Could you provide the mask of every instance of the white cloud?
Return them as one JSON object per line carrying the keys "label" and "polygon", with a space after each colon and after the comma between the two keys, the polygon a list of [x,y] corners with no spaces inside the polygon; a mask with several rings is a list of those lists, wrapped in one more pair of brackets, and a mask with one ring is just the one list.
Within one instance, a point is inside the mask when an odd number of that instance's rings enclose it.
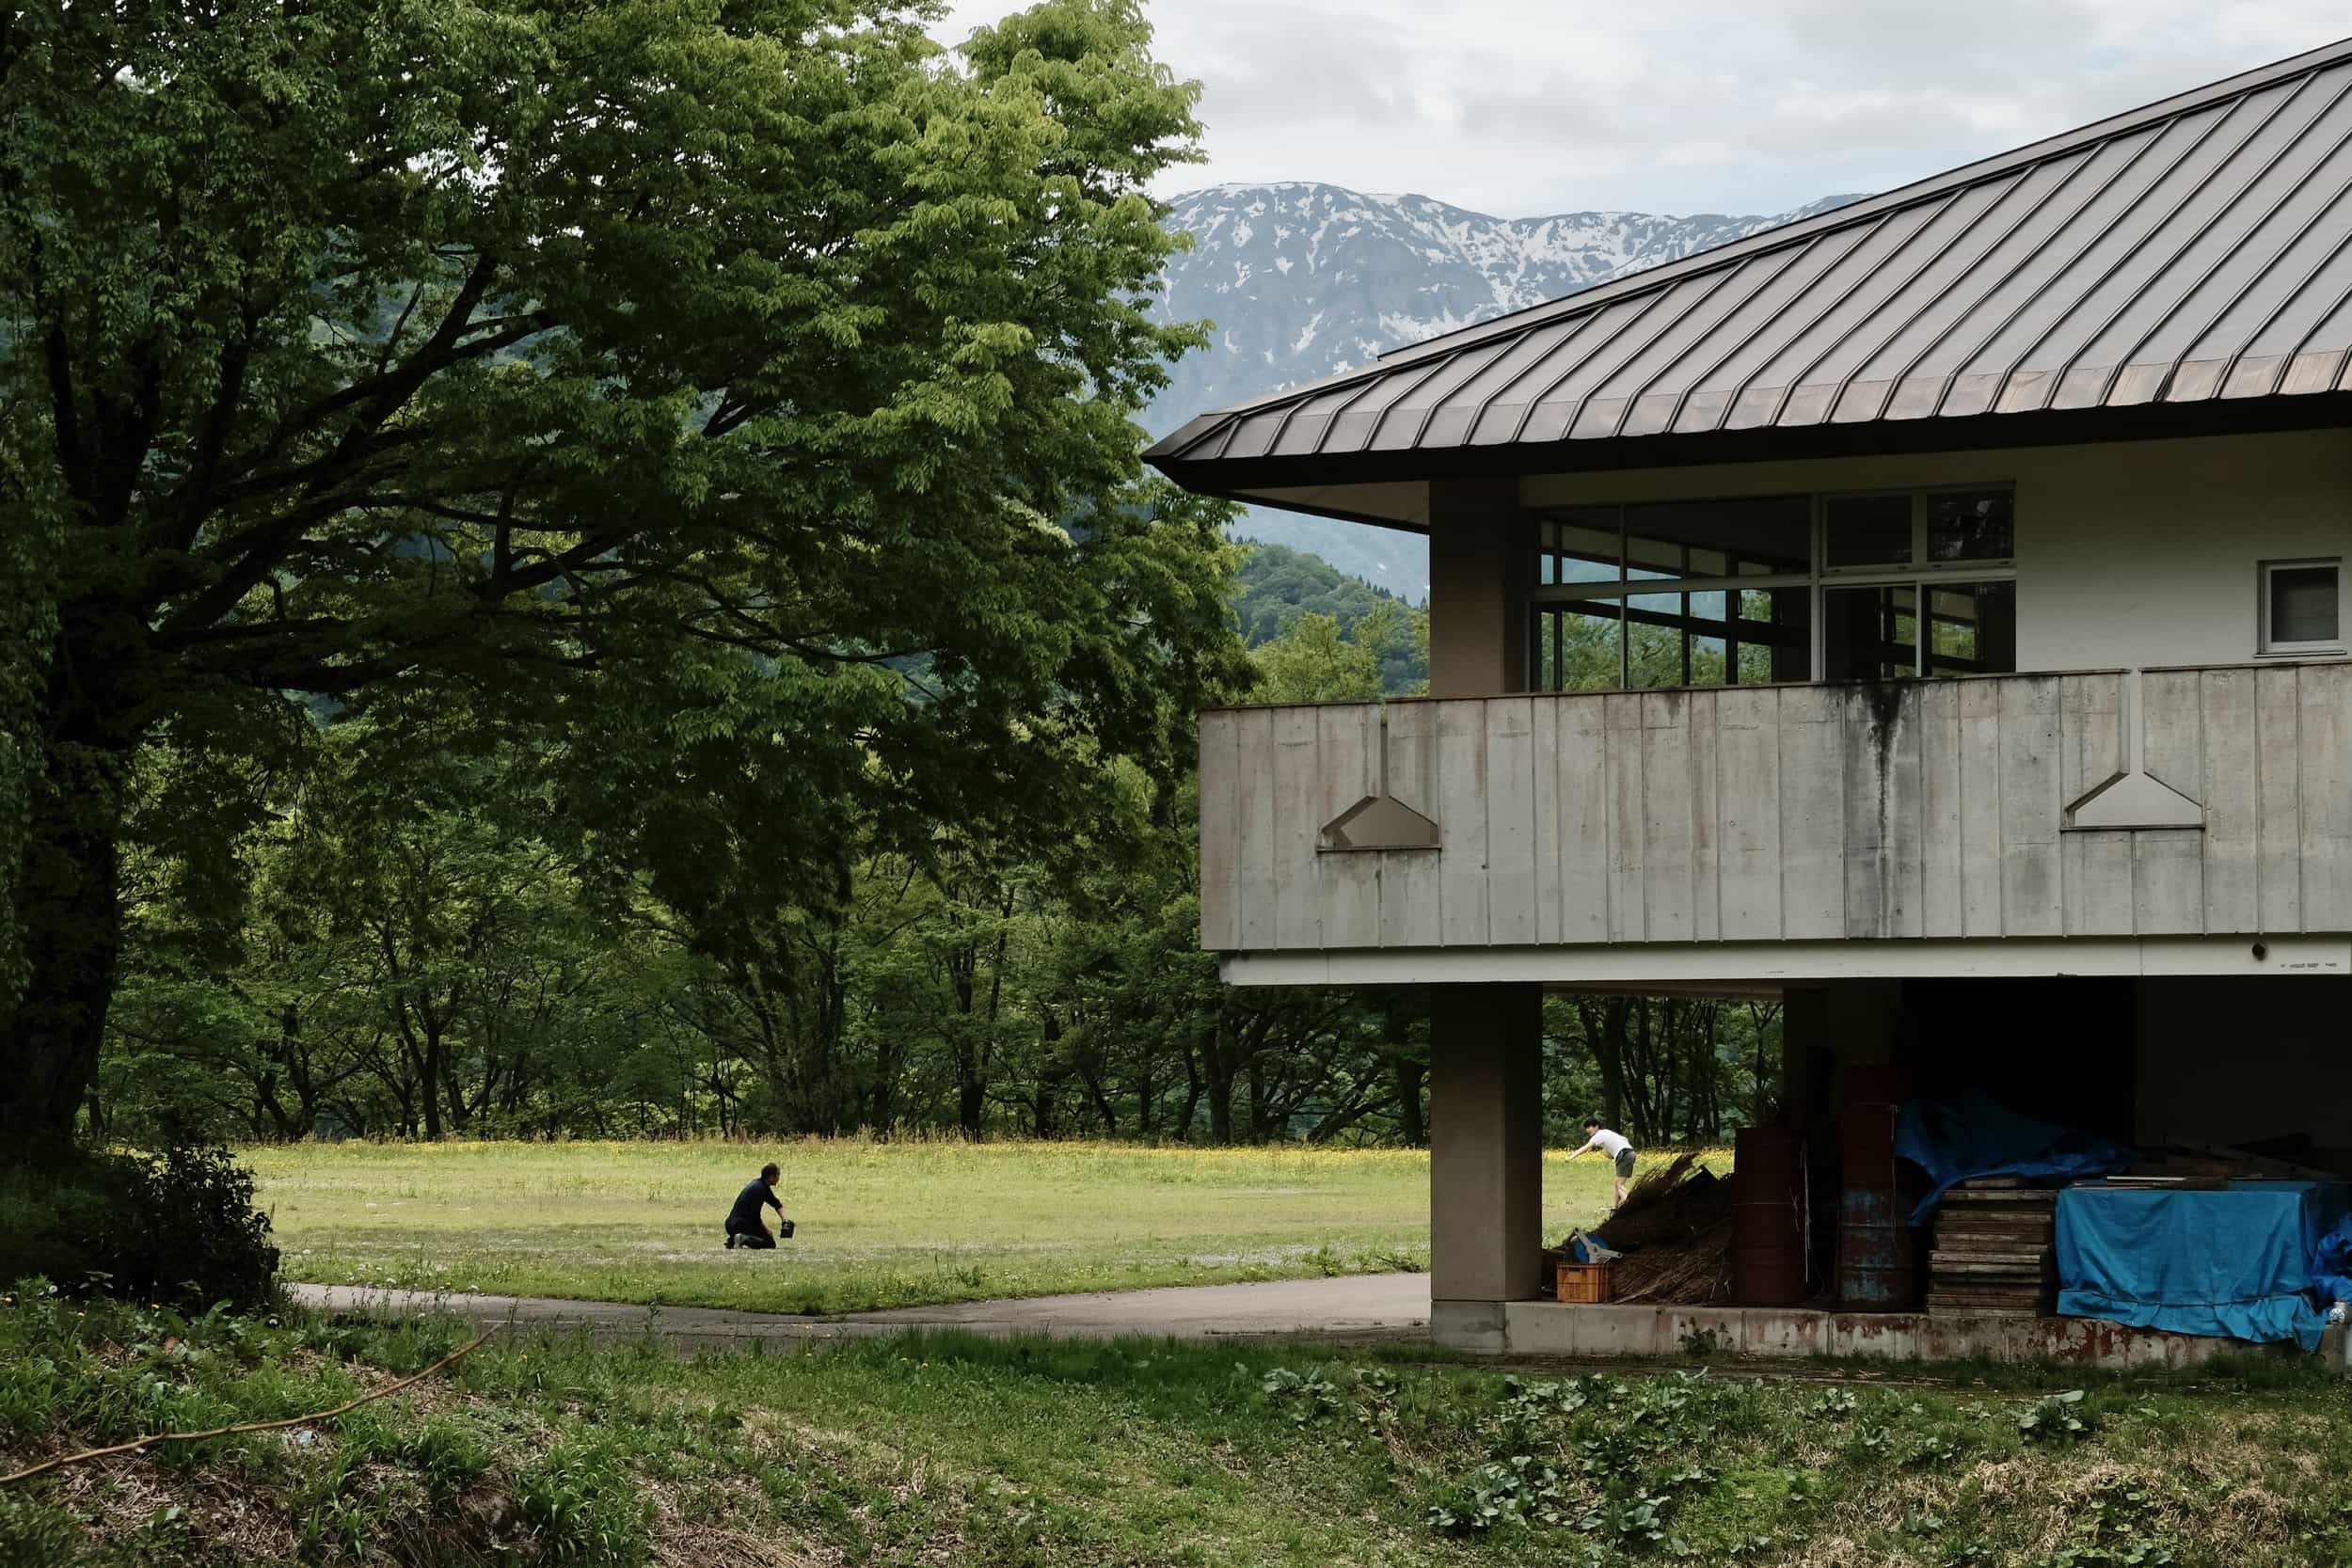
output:
{"label": "white cloud", "polygon": [[[1590,209],[1757,213],[1783,210],[1824,194],[1888,188],[2330,40],[2352,26],[2339,5],[2319,0],[1647,0],[1605,10],[1581,0],[1148,0],[1161,60],[1201,83],[1210,162],[1176,171],[1169,190],[1219,182],[1323,180],[1368,191],[1409,191],[1506,216]],[[1013,8],[1004,0],[956,0],[938,31],[950,40]]]}

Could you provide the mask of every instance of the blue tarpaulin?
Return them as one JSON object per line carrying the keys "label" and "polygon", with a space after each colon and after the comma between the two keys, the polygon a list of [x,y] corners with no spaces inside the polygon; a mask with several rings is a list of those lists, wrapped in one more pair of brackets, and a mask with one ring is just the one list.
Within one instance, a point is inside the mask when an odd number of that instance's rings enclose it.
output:
{"label": "blue tarpaulin", "polygon": [[1923,1168],[1932,1180],[1934,1189],[1914,1209],[1911,1224],[1925,1224],[1946,1190],[1960,1181],[1993,1176],[2048,1177],[2090,1177],[2129,1169],[2134,1153],[2108,1139],[2021,1116],[1975,1088],[1948,1098],[1914,1100],[1903,1104],[1898,1130],[1897,1154]]}
{"label": "blue tarpaulin", "polygon": [[2062,1190],[2056,1209],[2059,1313],[2174,1332],[2267,1342],[2295,1339],[2308,1351],[2317,1349],[2326,1312],[2315,1295],[2314,1265],[2322,1242],[2347,1214],[2347,1188],[2332,1181],[2237,1181],[2219,1191],[2079,1187]]}
{"label": "blue tarpaulin", "polygon": [[2315,1250],[2313,1261],[2313,1283],[2323,1302],[2352,1301],[2352,1212],[2339,1216],[2322,1235]]}

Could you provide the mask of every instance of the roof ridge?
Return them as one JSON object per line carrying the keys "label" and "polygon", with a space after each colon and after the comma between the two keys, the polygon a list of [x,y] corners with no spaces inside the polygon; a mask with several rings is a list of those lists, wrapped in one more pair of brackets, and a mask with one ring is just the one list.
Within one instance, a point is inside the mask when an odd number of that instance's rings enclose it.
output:
{"label": "roof ridge", "polygon": [[2352,58],[2352,36],[2327,45],[2193,88],[1807,217],[1782,224],[1559,297],[1388,350],[1370,364],[1231,406],[1226,412],[1237,413],[1295,398],[1310,388],[1327,389],[1412,362],[1425,352],[1452,352],[1494,337],[1518,335],[1562,316],[1673,283],[1754,255],[1872,219],[2066,153],[2083,150],[2199,109],[2213,107]]}

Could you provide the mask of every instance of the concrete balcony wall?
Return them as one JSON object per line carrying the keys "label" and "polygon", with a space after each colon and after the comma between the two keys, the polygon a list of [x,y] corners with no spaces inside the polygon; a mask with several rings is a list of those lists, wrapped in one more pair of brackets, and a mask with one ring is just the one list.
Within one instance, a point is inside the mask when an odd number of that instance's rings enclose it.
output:
{"label": "concrete balcony wall", "polygon": [[[2340,662],[1985,677],[1962,681],[1519,696],[1212,711],[1200,720],[1202,944],[1228,953],[1907,939],[2047,938],[2352,931],[2352,665]],[[1436,848],[1325,848],[1325,827],[1385,786],[1386,793],[1438,824]],[[2164,827],[2103,813],[2092,798],[2132,770],[2135,705],[2144,775],[2179,809]]]}

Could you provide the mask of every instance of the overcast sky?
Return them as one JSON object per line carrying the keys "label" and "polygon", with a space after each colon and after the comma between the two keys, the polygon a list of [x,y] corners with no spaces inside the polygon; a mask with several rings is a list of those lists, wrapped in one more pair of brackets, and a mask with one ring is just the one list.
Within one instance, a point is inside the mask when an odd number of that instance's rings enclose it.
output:
{"label": "overcast sky", "polygon": [[[1420,193],[1500,216],[1525,216],[1584,209],[1772,214],[1829,194],[1877,191],[2352,34],[2352,8],[2326,0],[1646,0],[1600,6],[1586,0],[1147,0],[1162,61],[1202,85],[1208,164],[1180,171],[1161,194],[1214,182],[1317,179],[1369,191]],[[1007,0],[956,0],[940,35],[950,41],[1015,7]]]}

